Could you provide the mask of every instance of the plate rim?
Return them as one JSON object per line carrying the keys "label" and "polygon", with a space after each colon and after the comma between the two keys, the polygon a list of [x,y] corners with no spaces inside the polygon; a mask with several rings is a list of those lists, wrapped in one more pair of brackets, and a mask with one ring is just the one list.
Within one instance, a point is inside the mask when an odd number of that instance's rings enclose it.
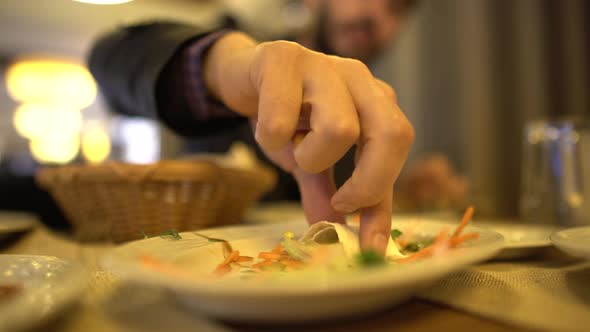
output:
{"label": "plate rim", "polygon": [[[8,217],[4,221],[0,219],[0,235],[21,232],[33,229],[38,223],[38,222],[34,215],[26,213],[14,212],[10,212],[2,211],[0,214],[0,218]],[[14,219],[11,217],[14,216]]]}
{"label": "plate rim", "polygon": [[[69,264],[68,268],[59,284],[60,288],[50,287],[51,291],[54,295],[54,301],[49,310],[42,310],[40,304],[31,310],[31,306],[27,306],[26,314],[20,314],[23,310],[23,306],[28,303],[24,297],[18,298],[8,303],[8,310],[2,309],[3,305],[0,305],[0,318],[5,317],[10,317],[10,319],[2,319],[2,329],[18,331],[19,330],[26,330],[38,326],[59,313],[69,305],[77,301],[79,297],[86,289],[88,285],[88,271],[78,262],[49,255],[15,254],[0,254],[0,259],[7,258],[11,258],[48,259],[60,261]],[[36,288],[23,291],[40,294],[41,290]]]}
{"label": "plate rim", "polygon": [[585,257],[590,259],[590,246],[580,248],[580,246],[574,245],[570,243],[562,241],[559,237],[565,233],[574,232],[577,230],[586,229],[590,231],[590,226],[577,226],[559,230],[550,235],[551,243],[564,252],[573,256],[580,257]]}
{"label": "plate rim", "polygon": [[504,235],[503,232],[496,230],[492,228],[494,224],[498,226],[504,227],[508,227],[531,228],[539,230],[546,231],[547,235],[546,240],[541,240],[514,242],[509,241],[505,236],[505,240],[504,249],[531,249],[548,247],[552,245],[552,242],[550,238],[556,231],[560,230],[558,226],[544,225],[539,225],[521,224],[506,222],[497,222],[475,221],[473,225],[485,228],[491,227],[490,229]]}
{"label": "plate rim", "polygon": [[[213,283],[201,281],[197,282],[177,277],[173,277],[140,267],[138,263],[132,264],[130,259],[117,260],[117,254],[123,252],[131,246],[147,239],[140,239],[112,249],[102,257],[99,262],[102,267],[116,274],[122,274],[124,278],[135,281],[152,283],[171,289],[196,293],[206,296],[229,296],[233,297],[270,296],[314,296],[354,291],[359,289],[359,282],[352,278],[348,278],[343,282],[331,286],[302,284],[296,286],[281,284],[275,287],[266,288],[256,287],[246,287],[242,284],[236,283],[219,284],[212,287]],[[434,258],[428,258],[404,267],[404,273],[413,278],[399,279],[398,272],[393,268],[363,271],[363,283],[373,285],[369,288],[380,289],[387,287],[401,287],[419,282],[439,279],[445,275],[466,266],[493,257],[503,249],[504,239],[500,233],[475,226],[468,226],[471,230],[475,229],[485,233],[489,240],[479,245],[477,251],[466,251],[462,247],[449,256]],[[277,228],[286,227],[295,222],[285,222],[285,223],[233,226],[228,229],[253,228]],[[421,220],[422,223],[444,227],[455,224]],[[424,265],[436,272],[434,277],[430,274],[418,272],[424,269]],[[229,228],[217,227],[198,231],[210,233],[215,230]],[[467,252],[469,255],[459,254],[461,252]],[[449,260],[452,256],[456,259]],[[185,234],[193,232],[182,232]]]}

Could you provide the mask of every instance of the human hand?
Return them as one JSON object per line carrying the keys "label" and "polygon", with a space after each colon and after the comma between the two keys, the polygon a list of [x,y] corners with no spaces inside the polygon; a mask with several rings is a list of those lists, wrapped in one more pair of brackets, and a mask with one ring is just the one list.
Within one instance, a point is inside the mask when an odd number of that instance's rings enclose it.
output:
{"label": "human hand", "polygon": [[[295,43],[280,41],[258,44],[242,33],[230,33],[219,40],[211,49],[204,64],[205,81],[210,92],[236,112],[252,119],[257,142],[273,162],[294,175],[300,188],[304,210],[310,223],[325,220],[344,222],[343,214],[361,209],[360,242],[362,248],[384,253],[390,234],[393,185],[405,161],[414,137],[413,129],[397,104],[394,90],[386,84],[374,78],[366,66],[359,61],[331,56],[309,50]],[[332,166],[355,144],[357,151],[356,165],[351,177],[337,190],[332,178]]]}

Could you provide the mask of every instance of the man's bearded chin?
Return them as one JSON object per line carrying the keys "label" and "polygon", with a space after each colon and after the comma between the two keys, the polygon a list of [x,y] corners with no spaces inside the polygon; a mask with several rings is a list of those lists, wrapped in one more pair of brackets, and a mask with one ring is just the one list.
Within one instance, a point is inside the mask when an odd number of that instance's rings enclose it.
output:
{"label": "man's bearded chin", "polygon": [[[366,63],[379,53],[380,49],[373,44],[370,48],[360,51],[354,52],[354,54],[345,54],[336,50],[332,45],[330,35],[328,11],[323,6],[319,12],[316,30],[315,43],[317,50],[327,54],[345,57],[355,58]],[[367,29],[374,29],[374,24],[370,18],[366,18],[365,20],[349,24],[350,26],[355,25],[362,25]]]}

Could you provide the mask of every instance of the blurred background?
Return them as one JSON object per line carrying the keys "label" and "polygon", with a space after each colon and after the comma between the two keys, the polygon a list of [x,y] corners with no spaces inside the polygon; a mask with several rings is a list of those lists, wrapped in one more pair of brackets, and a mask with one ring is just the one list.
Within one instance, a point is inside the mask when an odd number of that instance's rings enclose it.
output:
{"label": "blurred background", "polygon": [[[521,156],[524,124],[529,120],[549,116],[573,116],[590,119],[590,0],[422,0],[404,23],[402,34],[370,66],[376,75],[387,81],[397,90],[399,102],[416,128],[417,137],[412,157],[439,152],[445,154],[470,183],[470,199],[482,214],[492,216],[516,216],[518,212]],[[314,17],[300,0],[137,0],[133,1],[3,0],[0,4],[0,192],[5,202],[24,185],[31,183],[33,174],[40,166],[76,163],[96,163],[111,160],[145,163],[178,156],[182,149],[181,140],[151,120],[116,116],[109,111],[85,65],[86,55],[94,39],[102,33],[121,25],[150,20],[175,20],[206,26],[232,25],[246,30],[260,40],[283,38],[303,30],[314,23]],[[18,209],[32,202],[21,202],[3,203],[3,208]],[[43,201],[50,197],[29,197]]]}

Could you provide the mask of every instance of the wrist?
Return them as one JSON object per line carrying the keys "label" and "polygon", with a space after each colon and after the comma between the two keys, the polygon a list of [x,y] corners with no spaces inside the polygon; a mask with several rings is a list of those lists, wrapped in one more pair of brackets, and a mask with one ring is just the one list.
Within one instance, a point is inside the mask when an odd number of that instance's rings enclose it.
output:
{"label": "wrist", "polygon": [[256,111],[252,106],[257,102],[257,92],[251,80],[250,73],[250,69],[256,45],[256,42],[245,34],[238,32],[231,32],[222,37],[209,49],[203,63],[203,78],[207,89],[211,95],[239,114],[246,116],[253,116]]}

